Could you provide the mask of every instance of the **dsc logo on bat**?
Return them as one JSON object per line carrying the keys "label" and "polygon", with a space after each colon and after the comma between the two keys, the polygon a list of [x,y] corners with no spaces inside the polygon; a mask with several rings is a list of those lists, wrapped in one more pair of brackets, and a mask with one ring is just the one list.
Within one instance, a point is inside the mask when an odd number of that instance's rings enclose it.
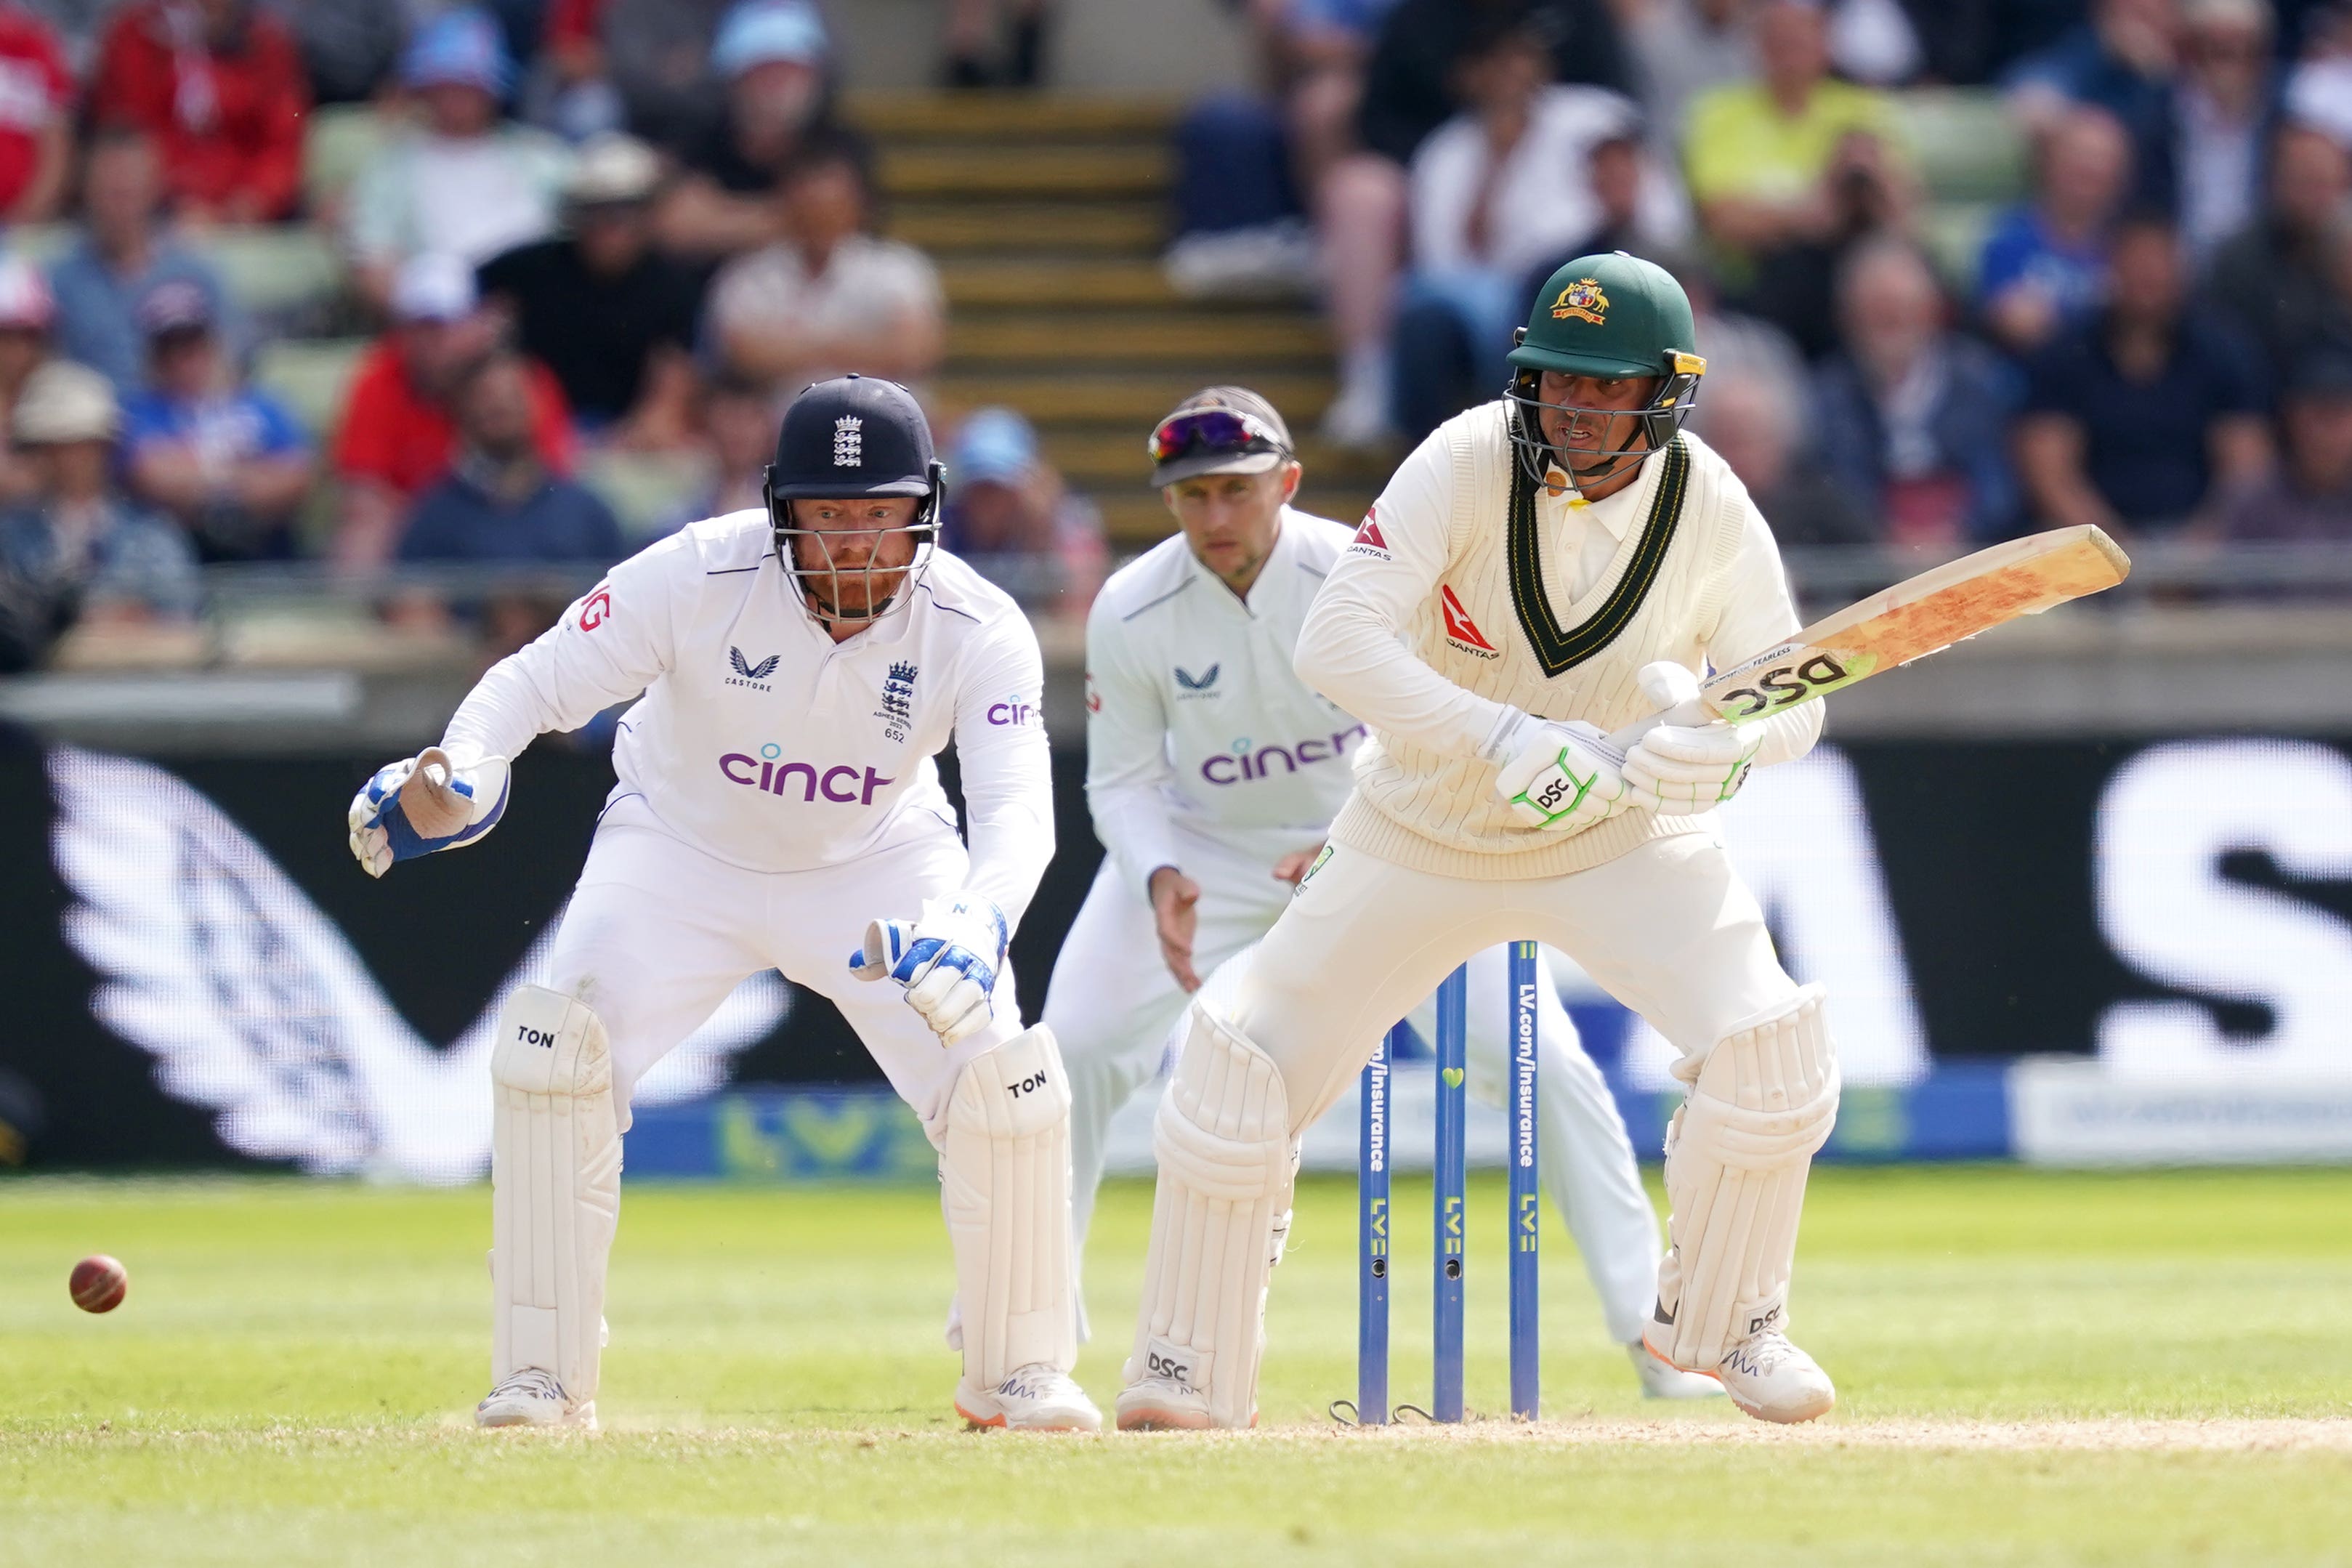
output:
{"label": "dsc logo on bat", "polygon": [[1736,723],[1775,709],[1783,709],[1863,679],[1874,671],[1878,660],[1865,654],[1843,662],[1831,651],[1798,645],[1785,645],[1727,674],[1741,684],[1708,692],[1710,701],[1725,718]]}

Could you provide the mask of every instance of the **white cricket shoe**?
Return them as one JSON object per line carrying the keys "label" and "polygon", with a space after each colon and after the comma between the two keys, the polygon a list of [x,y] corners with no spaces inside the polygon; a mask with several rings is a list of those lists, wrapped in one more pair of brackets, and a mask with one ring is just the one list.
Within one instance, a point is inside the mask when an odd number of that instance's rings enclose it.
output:
{"label": "white cricket shoe", "polygon": [[1834,1386],[1822,1366],[1777,1329],[1758,1333],[1730,1347],[1715,1372],[1734,1403],[1746,1413],[1761,1420],[1787,1424],[1809,1421],[1827,1413],[1835,1405]]}
{"label": "white cricket shoe", "polygon": [[1724,1385],[1714,1378],[1676,1368],[1638,1340],[1626,1347],[1646,1399],[1692,1400],[1720,1396],[1726,1393]]}
{"label": "white cricket shoe", "polygon": [[559,1381],[551,1374],[538,1368],[524,1368],[499,1383],[478,1405],[475,1414],[478,1426],[488,1428],[513,1426],[572,1427],[593,1431],[599,1429],[593,1401],[572,1406]]}
{"label": "white cricket shoe", "polygon": [[[1210,1412],[1204,1395],[1180,1384],[1162,1379],[1146,1379],[1122,1389],[1115,1404],[1117,1426],[1120,1431],[1210,1430],[1218,1426]],[[1255,1411],[1250,1425],[1255,1426]]]}
{"label": "white cricket shoe", "polygon": [[1098,1408],[1068,1374],[1045,1363],[1034,1363],[1016,1369],[993,1389],[984,1391],[969,1383],[960,1383],[954,1401],[956,1411],[975,1427],[1001,1427],[1012,1430],[1099,1432],[1103,1421]]}

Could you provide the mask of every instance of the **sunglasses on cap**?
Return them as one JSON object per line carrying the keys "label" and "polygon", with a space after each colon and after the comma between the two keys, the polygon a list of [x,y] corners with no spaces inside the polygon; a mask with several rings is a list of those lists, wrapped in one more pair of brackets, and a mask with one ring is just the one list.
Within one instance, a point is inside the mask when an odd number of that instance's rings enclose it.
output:
{"label": "sunglasses on cap", "polygon": [[1286,451],[1286,445],[1264,422],[1247,414],[1227,409],[1213,408],[1176,414],[1159,425],[1147,446],[1153,463],[1163,465],[1191,455],[1206,452]]}

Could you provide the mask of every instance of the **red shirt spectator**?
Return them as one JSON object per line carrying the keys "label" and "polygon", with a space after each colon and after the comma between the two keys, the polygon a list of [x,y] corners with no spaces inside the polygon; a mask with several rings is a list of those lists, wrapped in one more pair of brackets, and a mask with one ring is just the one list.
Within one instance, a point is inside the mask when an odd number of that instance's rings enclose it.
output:
{"label": "red shirt spectator", "polygon": [[[409,500],[447,473],[457,447],[457,428],[448,408],[415,384],[396,332],[373,347],[356,368],[345,419],[335,447],[335,467],[340,476],[374,479]],[[546,366],[530,360],[529,367],[535,447],[545,465],[559,474],[570,473],[575,447],[562,388]]]}
{"label": "red shirt spectator", "polygon": [[95,121],[133,123],[155,137],[163,157],[166,187],[175,209],[238,221],[275,219],[289,213],[299,195],[308,88],[298,47],[285,25],[247,0],[138,0],[120,13],[103,37],[89,100]]}
{"label": "red shirt spectator", "polygon": [[63,184],[74,84],[54,33],[42,19],[15,4],[0,4],[0,216],[16,222],[38,221],[51,215]]}

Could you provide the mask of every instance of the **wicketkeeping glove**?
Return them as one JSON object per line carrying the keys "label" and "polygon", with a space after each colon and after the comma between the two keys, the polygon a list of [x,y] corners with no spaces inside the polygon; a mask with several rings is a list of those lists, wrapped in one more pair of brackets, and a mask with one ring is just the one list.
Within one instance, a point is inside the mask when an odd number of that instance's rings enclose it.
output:
{"label": "wicketkeeping glove", "polygon": [[429,748],[418,756],[381,768],[354,798],[348,812],[350,847],[362,868],[378,879],[397,861],[471,843],[488,833],[506,809],[510,782],[507,760],[490,757],[459,769],[440,748]]}
{"label": "wicketkeeping glove", "polygon": [[1552,721],[1526,716],[1499,740],[1493,748],[1510,756],[1498,772],[1495,787],[1497,796],[1509,803],[1514,818],[1526,826],[1563,833],[1578,831],[1619,814],[1629,803],[1627,787],[1599,729],[1583,721]]}
{"label": "wicketkeeping glove", "polygon": [[942,1047],[950,1047],[986,1026],[992,1018],[992,994],[1009,940],[1009,928],[1001,909],[983,896],[967,891],[948,899],[928,900],[914,921],[877,920],[868,925],[862,948],[848,960],[852,973],[864,980],[893,979],[907,987],[906,999],[938,1035]]}

